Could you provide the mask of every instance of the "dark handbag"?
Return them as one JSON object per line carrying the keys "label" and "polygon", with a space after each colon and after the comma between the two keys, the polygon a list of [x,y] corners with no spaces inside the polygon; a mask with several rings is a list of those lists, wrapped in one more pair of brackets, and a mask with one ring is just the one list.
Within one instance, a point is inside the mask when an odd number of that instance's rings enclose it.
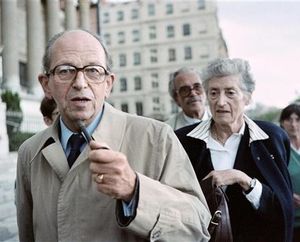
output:
{"label": "dark handbag", "polygon": [[201,181],[200,184],[208,205],[210,211],[212,216],[208,229],[209,232],[211,236],[210,242],[233,242],[232,234],[229,211],[227,203],[228,199],[225,193],[221,187],[217,187],[212,184],[212,177],[210,177]]}

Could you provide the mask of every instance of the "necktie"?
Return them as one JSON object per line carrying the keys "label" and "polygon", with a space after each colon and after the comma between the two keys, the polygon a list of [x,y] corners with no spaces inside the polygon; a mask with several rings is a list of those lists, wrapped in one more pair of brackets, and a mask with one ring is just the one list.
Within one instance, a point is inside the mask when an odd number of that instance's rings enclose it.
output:
{"label": "necktie", "polygon": [[70,168],[73,164],[79,155],[80,153],[80,148],[85,141],[84,137],[80,134],[72,134],[68,142],[71,148],[70,152],[67,158]]}

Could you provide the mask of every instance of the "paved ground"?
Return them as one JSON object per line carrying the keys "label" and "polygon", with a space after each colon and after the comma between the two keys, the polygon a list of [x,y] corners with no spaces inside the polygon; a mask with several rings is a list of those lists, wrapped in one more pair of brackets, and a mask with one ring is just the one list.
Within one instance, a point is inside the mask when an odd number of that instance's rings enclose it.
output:
{"label": "paved ground", "polygon": [[16,173],[16,163],[17,155],[14,151],[13,153],[9,153],[6,157],[1,156],[0,159],[0,242],[18,242],[18,235],[16,217],[16,211],[14,201],[14,184]]}

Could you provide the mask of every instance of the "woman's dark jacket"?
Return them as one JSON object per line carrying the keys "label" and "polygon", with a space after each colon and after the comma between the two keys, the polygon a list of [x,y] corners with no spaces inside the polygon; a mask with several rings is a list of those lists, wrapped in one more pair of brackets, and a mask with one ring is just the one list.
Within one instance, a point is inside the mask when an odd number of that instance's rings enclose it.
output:
{"label": "woman's dark jacket", "polygon": [[[269,137],[269,139],[252,141],[249,146],[249,130],[247,125],[239,146],[235,163],[234,168],[241,170],[252,177],[256,177],[263,185],[263,189],[259,207],[257,211],[252,207],[245,197],[240,186],[236,185],[228,186],[226,192],[229,198],[229,207],[234,239],[235,242],[250,242],[254,241],[275,242],[291,242],[293,227],[293,210],[292,187],[287,167],[289,159],[290,149],[290,143],[287,134],[280,127],[268,122],[254,121]],[[198,124],[194,124],[180,129],[175,132],[185,149],[191,161],[199,181],[201,181],[213,168],[210,155],[210,151],[206,148],[206,143],[202,140],[187,136]]]}

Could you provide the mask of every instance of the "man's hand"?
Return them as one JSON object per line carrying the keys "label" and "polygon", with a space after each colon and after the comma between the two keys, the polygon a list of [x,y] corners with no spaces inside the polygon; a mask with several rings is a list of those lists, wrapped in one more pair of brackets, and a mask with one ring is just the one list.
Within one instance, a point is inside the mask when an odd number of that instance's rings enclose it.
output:
{"label": "man's hand", "polygon": [[116,199],[120,199],[126,202],[130,202],[132,198],[134,192],[136,179],[136,173],[132,169],[129,164],[125,155],[119,152],[114,151],[108,148],[108,146],[104,143],[96,142],[91,140],[90,145],[91,150],[89,156],[90,162],[90,169],[92,173],[93,179],[97,184],[97,189],[101,192],[110,196]]}

